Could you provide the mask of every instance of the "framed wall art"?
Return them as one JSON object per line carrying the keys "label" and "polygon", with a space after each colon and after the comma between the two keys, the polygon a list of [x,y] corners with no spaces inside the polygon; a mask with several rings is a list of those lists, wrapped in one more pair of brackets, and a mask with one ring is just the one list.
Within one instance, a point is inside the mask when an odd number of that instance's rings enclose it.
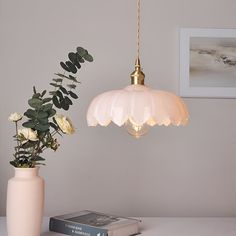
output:
{"label": "framed wall art", "polygon": [[236,98],[236,29],[219,29],[197,28],[181,28],[180,31],[180,95],[183,97],[195,97],[218,98]]}

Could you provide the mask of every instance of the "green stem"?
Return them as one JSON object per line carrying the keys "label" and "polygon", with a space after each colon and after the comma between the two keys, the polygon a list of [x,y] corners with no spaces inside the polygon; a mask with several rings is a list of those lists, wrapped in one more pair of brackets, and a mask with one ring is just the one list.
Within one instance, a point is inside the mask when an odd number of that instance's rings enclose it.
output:
{"label": "green stem", "polygon": [[39,139],[36,146],[35,147],[33,151],[33,158],[36,158],[34,157],[38,154],[40,147],[40,141],[41,143],[40,139]]}
{"label": "green stem", "polygon": [[[18,138],[18,125],[16,120],[15,122],[16,136],[17,142],[17,146],[16,151],[18,152],[20,148],[20,144]],[[16,159],[18,155],[17,154],[16,152]]]}
{"label": "green stem", "polygon": [[52,138],[58,131],[54,130],[51,134]]}
{"label": "green stem", "polygon": [[48,147],[44,147],[41,151],[43,152],[44,150],[48,149]]}

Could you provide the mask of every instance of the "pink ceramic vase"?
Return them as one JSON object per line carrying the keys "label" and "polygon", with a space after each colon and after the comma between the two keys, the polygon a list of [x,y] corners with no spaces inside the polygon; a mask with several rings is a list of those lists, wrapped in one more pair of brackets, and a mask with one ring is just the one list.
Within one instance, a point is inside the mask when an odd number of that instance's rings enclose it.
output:
{"label": "pink ceramic vase", "polygon": [[7,198],[7,224],[8,236],[40,236],[42,220],[43,213],[44,199],[44,180],[38,175],[39,167],[33,168],[15,168],[15,176],[8,181]]}

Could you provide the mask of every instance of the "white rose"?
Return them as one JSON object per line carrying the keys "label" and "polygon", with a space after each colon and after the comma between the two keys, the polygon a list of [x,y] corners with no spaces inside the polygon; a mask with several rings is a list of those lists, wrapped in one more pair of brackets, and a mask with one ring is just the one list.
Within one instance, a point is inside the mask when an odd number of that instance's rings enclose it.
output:
{"label": "white rose", "polygon": [[73,134],[74,132],[75,131],[71,121],[68,117],[62,115],[56,114],[55,117],[54,117],[59,127],[64,133],[69,134]]}
{"label": "white rose", "polygon": [[23,135],[26,140],[37,141],[38,139],[37,135],[37,131],[35,131],[30,128],[23,128],[18,130],[18,135]]}
{"label": "white rose", "polygon": [[23,115],[20,114],[16,112],[11,114],[10,115],[8,119],[10,121],[16,122],[22,119]]}

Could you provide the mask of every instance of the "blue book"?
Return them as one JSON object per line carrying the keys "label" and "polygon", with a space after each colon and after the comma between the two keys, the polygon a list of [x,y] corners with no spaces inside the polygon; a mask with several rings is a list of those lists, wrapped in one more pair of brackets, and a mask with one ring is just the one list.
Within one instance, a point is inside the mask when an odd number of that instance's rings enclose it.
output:
{"label": "blue book", "polygon": [[117,216],[109,215],[102,213],[91,211],[86,210],[80,212],[58,216],[50,217],[49,230],[52,231],[69,235],[76,236],[128,236],[135,235],[139,234],[139,220]]}

